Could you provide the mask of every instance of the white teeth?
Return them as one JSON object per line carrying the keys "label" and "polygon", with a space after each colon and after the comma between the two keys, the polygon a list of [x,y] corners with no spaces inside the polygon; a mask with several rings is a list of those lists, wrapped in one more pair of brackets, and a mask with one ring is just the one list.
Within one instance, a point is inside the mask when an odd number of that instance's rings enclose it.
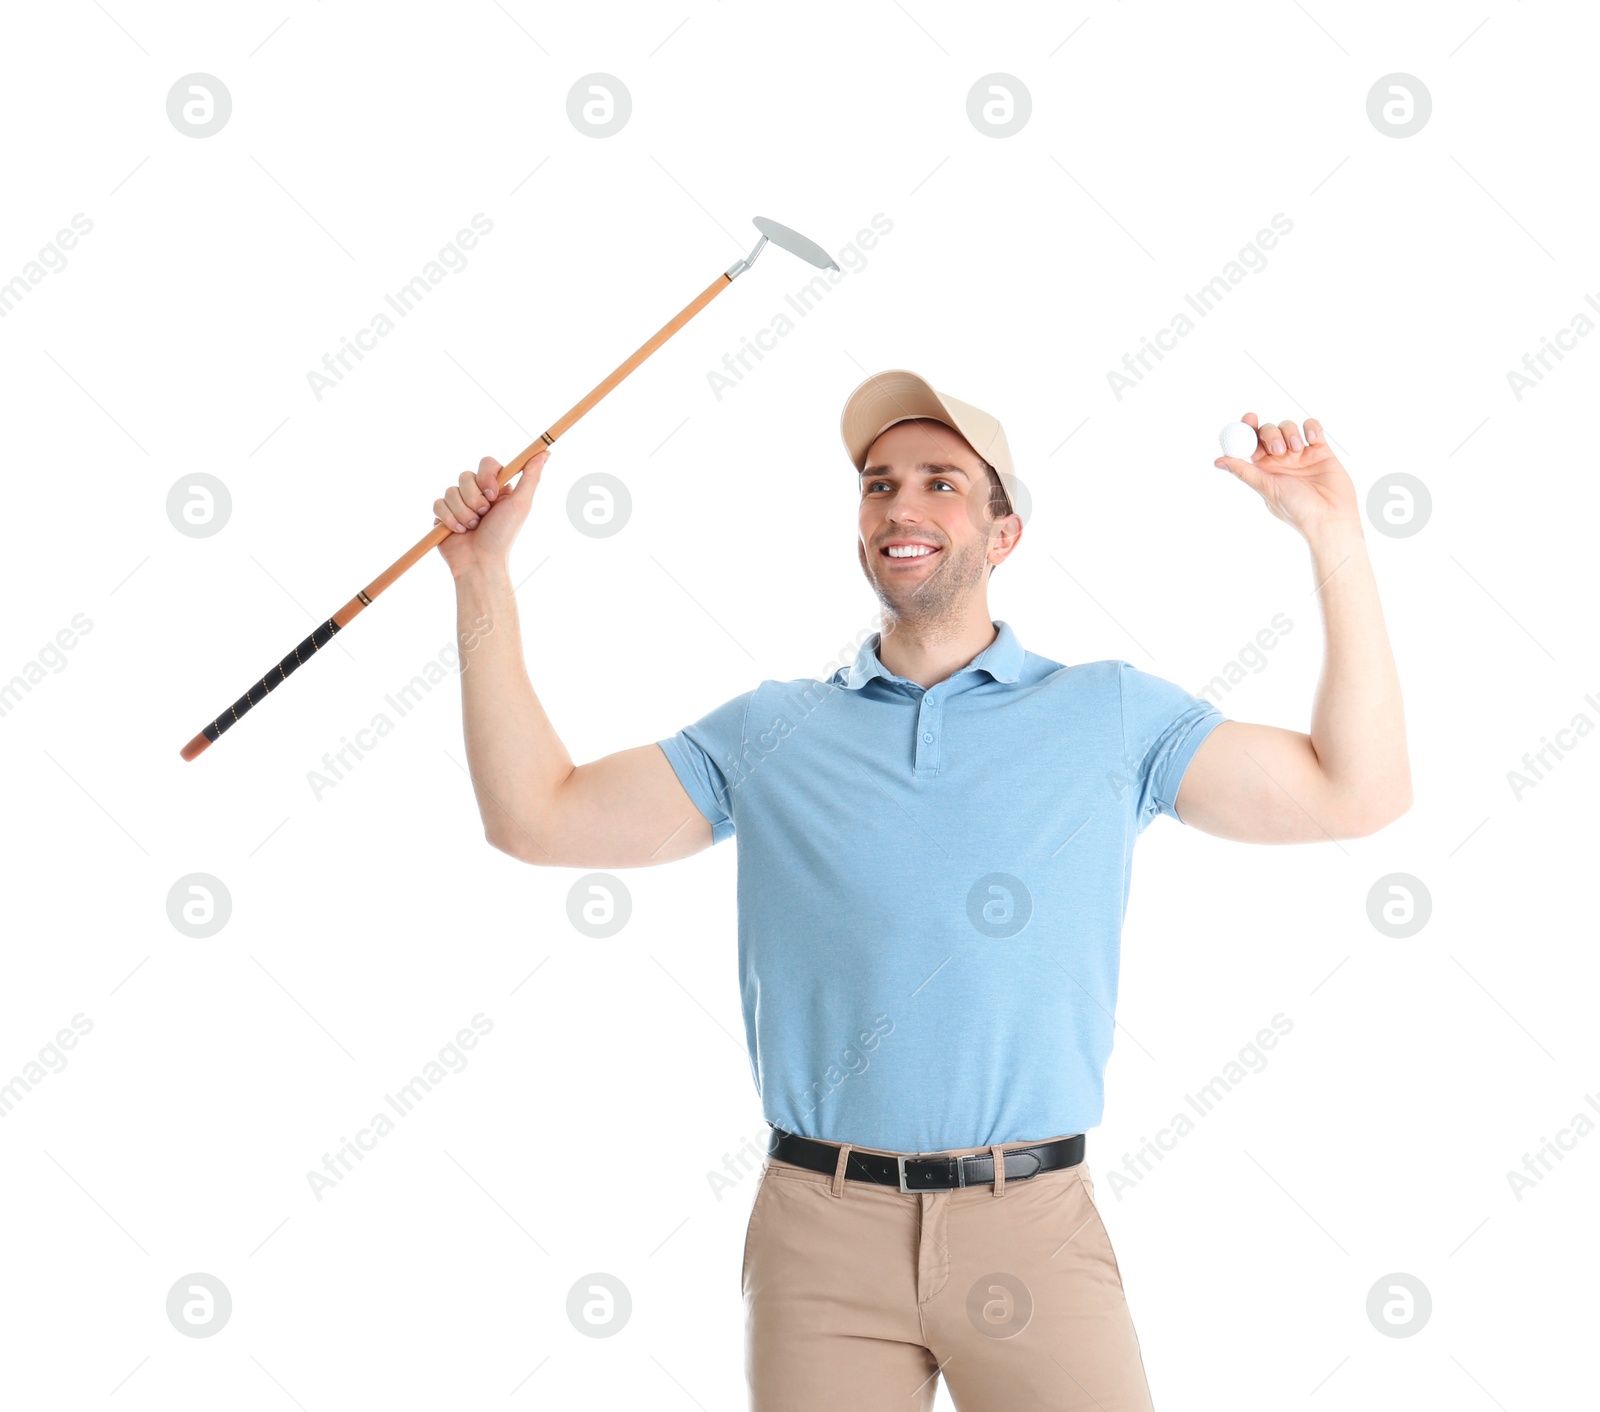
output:
{"label": "white teeth", "polygon": [[900,547],[896,546],[888,548],[887,553],[889,557],[896,558],[918,557],[934,552],[931,547],[921,546],[910,546]]}

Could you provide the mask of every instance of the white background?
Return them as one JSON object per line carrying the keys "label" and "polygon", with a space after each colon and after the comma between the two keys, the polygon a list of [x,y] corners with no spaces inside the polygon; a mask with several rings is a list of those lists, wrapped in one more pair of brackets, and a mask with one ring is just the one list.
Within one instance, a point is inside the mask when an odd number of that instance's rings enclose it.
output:
{"label": "white background", "polygon": [[[1236,845],[1160,820],[1139,842],[1105,1119],[1088,1144],[1158,1408],[1538,1408],[1590,1401],[1600,1136],[1589,1135],[1519,1201],[1506,1175],[1599,1095],[1589,809],[1600,745],[1591,734],[1518,800],[1506,773],[1600,694],[1594,638],[1594,337],[1518,399],[1506,375],[1597,297],[1593,22],[1576,4],[984,6],[886,0],[836,10],[754,5],[155,5],[110,1],[8,10],[1,283],[22,275],[79,212],[94,228],[0,320],[1,439],[10,521],[0,682],[25,672],[77,613],[93,625],[0,720],[9,841],[0,1084],[19,1074],[77,1014],[93,1029],[0,1120],[2,1398],[21,1407],[322,1407],[556,1404],[744,1407],[739,1259],[754,1178],[716,1201],[706,1175],[762,1131],[734,977],[736,844],[624,876],[633,917],[612,940],[589,940],[567,921],[575,870],[530,869],[486,846],[468,780],[453,676],[320,797],[308,775],[454,640],[452,582],[432,552],[287,686],[192,764],[177,753],[193,732],[431,527],[431,501],[485,453],[508,461],[752,244],[757,213],[794,225],[855,267],[734,387],[717,396],[707,377],[815,273],[774,247],[560,442],[513,558],[530,677],[575,761],[661,738],[762,679],[825,675],[878,611],[855,560],[855,480],[837,436],[843,399],[872,370],[906,366],[1001,418],[1035,513],[989,597],[1028,648],[1064,663],[1120,657],[1196,691],[1281,611],[1295,627],[1222,705],[1229,717],[1307,729],[1322,643],[1305,544],[1213,460],[1217,428],[1243,413],[1323,420],[1360,492],[1402,470],[1430,488],[1432,519],[1410,538],[1367,531],[1404,690],[1416,805],[1370,838],[1286,849]],[[478,1013],[494,1024],[457,1072],[319,1202],[306,1177]],[[1280,1011],[1293,1031],[1159,1166],[1117,1199],[1108,1176]],[[418,308],[319,400],[307,378],[481,211],[494,228]],[[1293,233],[1131,391],[1106,378],[1281,212]],[[597,1270],[627,1285],[634,1312],[618,1337],[582,1338],[565,1315],[569,1288]],[[168,1289],[194,1271],[227,1285],[234,1313],[215,1338],[182,1338],[164,1312]],[[1415,1337],[1384,1338],[1366,1317],[1367,1291],[1391,1271],[1423,1281],[1434,1313]],[[1421,879],[1433,899],[1427,927],[1396,941],[1368,922],[1368,890],[1395,871]],[[633,518],[612,538],[582,535],[565,511],[569,489],[599,470],[626,483]],[[228,486],[232,518],[211,538],[188,538],[167,519],[168,490],[201,471]],[[568,90],[596,71],[622,80],[633,115],[614,137],[586,137],[567,117]],[[192,872],[220,879],[232,901],[227,926],[196,940],[168,921],[168,892]],[[967,117],[968,90],[993,72],[1021,81],[1033,114],[1013,137],[987,137]],[[1367,119],[1368,90],[1400,71],[1432,93],[1428,125],[1397,140]],[[197,71],[227,86],[231,119],[201,140],[168,121],[168,90]],[[878,212],[894,226],[870,252],[842,255]]]}

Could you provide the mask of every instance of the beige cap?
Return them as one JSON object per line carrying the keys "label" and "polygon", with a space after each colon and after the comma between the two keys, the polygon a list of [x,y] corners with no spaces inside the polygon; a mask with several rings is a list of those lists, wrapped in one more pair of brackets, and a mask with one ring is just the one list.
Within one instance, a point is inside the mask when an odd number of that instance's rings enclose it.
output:
{"label": "beige cap", "polygon": [[841,419],[841,432],[849,456],[857,472],[864,469],[869,448],[883,431],[901,421],[922,417],[933,418],[955,429],[981,458],[995,467],[1014,510],[1020,516],[1026,514],[1002,424],[987,412],[933,388],[923,377],[907,370],[897,369],[874,373],[858,385],[847,399]]}

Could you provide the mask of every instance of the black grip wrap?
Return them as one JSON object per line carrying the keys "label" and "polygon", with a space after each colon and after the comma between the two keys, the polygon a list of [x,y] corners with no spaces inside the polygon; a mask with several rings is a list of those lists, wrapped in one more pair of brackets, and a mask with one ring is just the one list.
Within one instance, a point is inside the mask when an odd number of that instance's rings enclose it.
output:
{"label": "black grip wrap", "polygon": [[276,686],[329,642],[340,627],[330,618],[301,642],[242,697],[232,704],[228,711],[203,729],[202,733],[208,741],[213,743],[256,703],[254,693],[260,689],[263,701]]}

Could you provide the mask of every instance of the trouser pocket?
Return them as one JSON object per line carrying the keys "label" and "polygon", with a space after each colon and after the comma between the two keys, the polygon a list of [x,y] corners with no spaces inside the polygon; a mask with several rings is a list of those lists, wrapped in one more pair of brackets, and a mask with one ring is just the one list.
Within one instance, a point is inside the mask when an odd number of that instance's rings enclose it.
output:
{"label": "trouser pocket", "polygon": [[743,1293],[747,1281],[750,1261],[751,1239],[760,1207],[762,1194],[766,1186],[766,1180],[769,1169],[764,1163],[761,1171],[747,1222],[741,1265],[741,1293]]}

